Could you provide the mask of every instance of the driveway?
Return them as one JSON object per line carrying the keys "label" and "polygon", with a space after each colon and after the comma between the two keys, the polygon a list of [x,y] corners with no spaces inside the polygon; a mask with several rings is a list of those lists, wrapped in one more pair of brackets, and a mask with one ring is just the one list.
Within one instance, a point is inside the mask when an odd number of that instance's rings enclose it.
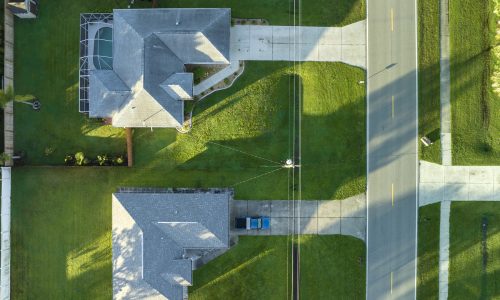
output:
{"label": "driveway", "polygon": [[419,204],[420,206],[443,201],[452,201],[456,200],[469,201],[500,201],[500,166],[444,166],[424,161],[420,161],[419,196]]}
{"label": "driveway", "polygon": [[[232,233],[238,235],[286,235],[293,234],[294,224],[296,229],[295,233],[304,234],[309,234],[330,235],[335,234],[350,235],[363,240],[365,239],[366,216],[366,208],[365,195],[361,194],[344,200],[305,200],[301,201],[281,200],[236,200],[232,201],[231,217],[231,223]],[[271,217],[271,230],[256,231],[234,230],[234,218],[238,216],[267,216]]]}
{"label": "driveway", "polygon": [[361,21],[342,27],[271,26],[251,25],[236,25],[231,28],[231,60],[280,61],[311,61],[342,62],[363,68],[366,66],[366,40],[365,35],[366,21]]}

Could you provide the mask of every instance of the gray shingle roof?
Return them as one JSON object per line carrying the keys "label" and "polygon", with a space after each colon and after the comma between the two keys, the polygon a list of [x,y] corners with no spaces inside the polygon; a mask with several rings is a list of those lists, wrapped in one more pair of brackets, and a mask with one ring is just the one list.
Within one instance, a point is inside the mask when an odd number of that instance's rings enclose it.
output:
{"label": "gray shingle roof", "polygon": [[[95,70],[91,76],[89,104],[90,116],[112,117],[112,125],[119,127],[177,127],[183,123],[184,111],[184,100],[192,100],[192,76],[185,75],[185,64],[229,64],[230,9],[118,9],[113,12],[113,71]],[[129,93],[127,98],[123,100],[123,84]],[[108,74],[99,74],[105,72],[115,73],[119,81]],[[91,77],[99,77],[102,84],[93,84],[96,80]],[[106,92],[110,91],[121,91],[119,95]],[[173,80],[180,80],[177,84]],[[106,88],[103,93],[102,86]]]}
{"label": "gray shingle roof", "polygon": [[192,269],[191,260],[183,258],[184,249],[214,249],[229,248],[229,203],[231,196],[230,192],[218,193],[127,193],[120,192],[113,194],[112,212],[113,270],[113,299],[140,299],[151,297],[174,299],[182,299],[183,287],[192,285]]}

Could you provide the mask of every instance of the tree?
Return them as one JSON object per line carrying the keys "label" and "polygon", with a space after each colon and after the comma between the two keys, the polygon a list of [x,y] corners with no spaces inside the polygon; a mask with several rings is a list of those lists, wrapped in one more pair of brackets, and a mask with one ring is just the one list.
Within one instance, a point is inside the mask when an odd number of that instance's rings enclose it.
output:
{"label": "tree", "polygon": [[13,100],[20,103],[29,104],[30,106],[34,106],[33,105],[30,101],[32,101],[36,99],[36,97],[32,95],[29,94],[25,95],[15,95],[13,88],[10,84],[6,89],[2,90],[0,90],[0,106],[1,108],[5,108],[6,104]]}

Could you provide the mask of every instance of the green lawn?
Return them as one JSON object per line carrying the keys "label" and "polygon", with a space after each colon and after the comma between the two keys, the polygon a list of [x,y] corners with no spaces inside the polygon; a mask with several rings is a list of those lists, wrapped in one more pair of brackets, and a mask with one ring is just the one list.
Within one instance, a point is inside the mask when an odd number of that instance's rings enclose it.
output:
{"label": "green lawn", "polygon": [[[139,170],[124,168],[120,172],[109,168],[103,168],[98,171],[90,168],[21,167],[13,170],[12,253],[12,297],[16,299],[109,299],[111,295],[111,194],[117,186],[169,186],[169,182],[160,176],[144,176]],[[286,299],[287,287],[291,266],[287,253],[291,249],[286,237],[242,237],[236,247],[194,273],[194,286],[190,289],[191,299],[226,299],[236,295],[243,299],[254,299],[258,296],[266,295],[266,299]],[[365,287],[365,244],[355,238],[339,236],[303,236],[301,240],[301,282],[303,297],[314,299],[336,295],[345,299],[363,299]]]}
{"label": "green lawn", "polygon": [[[205,99],[195,108],[194,127],[189,135],[180,135],[173,129],[136,129],[134,141],[136,166],[148,174],[154,169],[170,180],[173,186],[235,186],[238,198],[265,199],[286,199],[288,195],[288,173],[275,167],[290,156],[290,119],[292,86],[290,81],[293,74],[300,76],[303,84],[302,147],[303,181],[303,198],[308,199],[322,199],[343,198],[365,191],[365,87],[356,83],[366,78],[363,70],[337,63],[302,63],[295,71],[289,62],[251,62],[246,65],[246,71],[230,89],[216,93]],[[57,0],[42,7],[39,20],[16,23],[16,75],[17,92],[34,94],[41,98],[43,108],[38,114],[25,105],[16,107],[16,149],[26,151],[28,164],[62,164],[65,154],[81,151],[92,157],[104,153],[113,154],[125,152],[124,133],[122,129],[105,126],[77,112],[77,83],[78,11],[104,11],[113,6],[111,2],[73,2],[66,6],[67,13],[48,16],[51,11],[57,11]],[[50,44],[51,47],[33,49],[31,44]],[[68,29],[59,25],[64,23],[74,24]]]}
{"label": "green lawn", "polygon": [[[496,202],[453,202],[451,208],[450,231],[450,258],[449,281],[449,299],[499,299],[500,293],[500,203]],[[486,243],[486,256],[483,257],[483,234],[482,230],[483,218],[487,218]],[[486,257],[486,268],[482,263]]]}
{"label": "green lawn", "polygon": [[365,259],[366,255],[365,244],[361,240],[351,237],[336,235],[332,236],[300,236],[300,299],[365,299],[365,277],[366,268]]}
{"label": "green lawn", "polygon": [[[159,7],[228,7],[232,9],[231,13],[233,18],[263,18],[269,21],[271,25],[294,25],[294,12],[296,13],[296,17],[295,24],[307,26],[344,26],[365,19],[365,0],[309,0],[301,1],[299,7],[298,2],[287,0],[194,0],[188,1],[184,0],[159,0]],[[136,6],[141,7],[152,7],[149,2],[140,2],[136,1]],[[293,7],[293,3],[298,3],[295,12]]]}
{"label": "green lawn", "polygon": [[418,51],[419,67],[419,92],[419,137],[427,136],[435,143],[427,148],[419,142],[420,154],[420,159],[437,163],[441,163],[440,142],[440,63],[439,16],[439,1],[431,0],[418,0],[418,39],[419,47]]}
{"label": "green lawn", "polygon": [[440,203],[427,205],[419,209],[418,234],[418,254],[417,299],[438,299],[439,291],[439,245],[440,223]]}
{"label": "green lawn", "polygon": [[194,272],[193,286],[189,288],[189,299],[230,299],[236,296],[240,299],[257,299],[265,296],[266,299],[286,299],[290,297],[289,287],[291,282],[290,274],[291,270],[290,252],[291,246],[289,238],[285,236],[275,237],[263,237],[241,236],[237,245],[221,256]]}
{"label": "green lawn", "polygon": [[[13,171],[12,240],[12,297],[18,299],[107,299],[111,298],[110,207],[111,193],[119,186],[160,187],[234,187],[237,199],[287,199],[289,190],[288,171],[277,167],[290,155],[290,117],[293,101],[290,79],[300,75],[302,84],[303,108],[301,128],[303,199],[335,199],[347,197],[365,191],[365,88],[357,83],[365,78],[364,70],[337,63],[303,63],[296,70],[287,62],[253,62],[247,64],[245,72],[230,89],[212,94],[195,107],[194,128],[190,134],[182,135],[173,130],[135,130],[134,141],[136,166],[132,168],[109,168],[19,167]],[[16,105],[16,149],[27,152],[26,162],[31,165],[60,165],[66,154],[82,151],[91,156],[104,153],[121,153],[125,151],[124,130],[103,125],[78,113],[78,62],[79,12],[108,12],[113,7],[126,7],[126,0],[102,0],[71,1],[53,0],[43,4],[37,20],[16,20],[16,91],[21,94],[30,93],[40,98],[43,110],[35,112],[25,105]],[[334,6],[345,6],[345,10],[327,10],[321,5],[303,5],[304,12],[314,8],[315,18],[303,18],[303,23],[309,25],[342,24],[364,18],[364,2],[343,0]],[[288,3],[261,1],[233,1],[233,16],[254,17],[255,10],[245,10],[250,4],[262,11],[257,17],[268,18],[272,24],[288,24]],[[267,240],[249,239],[220,263],[230,267],[241,264],[254,253],[283,248],[283,240],[271,239]],[[280,254],[262,260],[271,270],[282,264]],[[200,270],[199,280],[212,280]],[[223,5],[225,1],[211,1],[213,5]],[[338,289],[346,292],[347,288],[340,283]],[[315,246],[311,246],[311,251],[317,253]],[[324,244],[318,244],[319,249],[324,249]]]}
{"label": "green lawn", "polygon": [[492,58],[491,47],[493,42],[496,23],[493,11],[494,1],[457,0],[450,2],[451,83],[452,125],[452,142],[453,164],[462,165],[477,165],[500,164],[500,98],[491,91],[490,82]]}

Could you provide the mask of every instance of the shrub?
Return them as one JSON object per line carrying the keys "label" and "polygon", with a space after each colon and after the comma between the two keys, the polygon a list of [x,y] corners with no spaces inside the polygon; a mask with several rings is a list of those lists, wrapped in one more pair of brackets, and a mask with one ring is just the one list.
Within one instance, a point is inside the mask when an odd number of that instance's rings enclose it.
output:
{"label": "shrub", "polygon": [[85,158],[86,160],[84,153],[82,152],[77,152],[74,157],[75,159],[75,163],[80,166],[84,164]]}
{"label": "shrub", "polygon": [[5,153],[1,153],[0,156],[0,163],[1,165],[5,165],[6,162],[10,160],[10,156],[9,155]]}
{"label": "shrub", "polygon": [[109,159],[107,155],[105,154],[101,155],[98,155],[97,157],[97,161],[100,166],[108,165],[109,163]]}
{"label": "shrub", "polygon": [[125,160],[123,156],[120,155],[116,156],[113,160],[113,164],[118,165],[123,165],[125,162]]}
{"label": "shrub", "polygon": [[75,161],[74,157],[71,155],[66,155],[65,160],[64,158],[64,163],[67,165],[73,165]]}

